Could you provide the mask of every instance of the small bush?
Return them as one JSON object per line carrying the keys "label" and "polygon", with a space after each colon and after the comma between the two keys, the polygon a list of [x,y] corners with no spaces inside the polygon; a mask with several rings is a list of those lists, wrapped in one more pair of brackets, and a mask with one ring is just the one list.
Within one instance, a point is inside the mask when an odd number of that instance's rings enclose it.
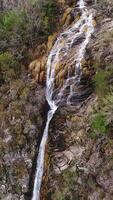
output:
{"label": "small bush", "polygon": [[100,113],[96,114],[96,115],[93,119],[91,124],[91,128],[95,131],[99,131],[98,132],[103,134],[106,133],[107,128],[106,125],[106,121],[105,116],[101,113]]}
{"label": "small bush", "polygon": [[106,134],[108,130],[108,125],[106,119],[106,117],[100,112],[98,113],[92,118],[91,123],[91,129],[90,136],[93,140],[94,139],[98,138]]}
{"label": "small bush", "polygon": [[22,22],[23,24],[22,19],[22,13],[21,12],[13,11],[9,11],[11,12],[6,12],[6,13],[1,15],[1,18],[0,23],[1,27],[7,31],[9,31],[17,27],[21,26]]}
{"label": "small bush", "polygon": [[9,82],[11,79],[16,78],[16,76],[18,73],[19,68],[19,64],[11,53],[7,52],[0,54],[0,73],[1,71],[0,78],[0,84]]}
{"label": "small bush", "polygon": [[12,54],[8,52],[7,52],[0,54],[0,65],[3,69],[4,66],[9,66],[7,67],[14,66],[16,62]]}

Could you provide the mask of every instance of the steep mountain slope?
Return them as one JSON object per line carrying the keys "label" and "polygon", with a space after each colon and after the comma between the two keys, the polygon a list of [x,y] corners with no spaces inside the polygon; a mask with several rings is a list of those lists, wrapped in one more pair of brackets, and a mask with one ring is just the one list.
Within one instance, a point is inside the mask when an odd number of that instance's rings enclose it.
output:
{"label": "steep mountain slope", "polygon": [[[86,49],[85,57],[82,63],[82,87],[77,88],[79,93],[76,106],[66,106],[64,101],[59,107],[51,123],[49,131],[49,139],[46,148],[44,173],[41,191],[41,200],[95,200],[113,200],[113,194],[113,124],[113,42],[113,4],[112,0],[100,0],[96,1],[90,0],[84,0],[90,8],[97,11],[93,21],[95,30]],[[3,38],[4,35],[0,28],[0,79],[0,99],[0,119],[1,123],[0,134],[0,148],[1,152],[0,165],[0,199],[7,200],[26,200],[31,199],[36,168],[36,163],[39,146],[45,124],[48,107],[45,100],[46,62],[49,54],[59,34],[66,29],[71,27],[72,24],[80,18],[81,13],[77,10],[76,5],[77,1],[65,1],[59,0],[57,9],[53,10],[57,13],[57,18],[52,17],[53,21],[50,20],[53,13],[48,16],[48,6],[46,11],[47,17],[44,13],[44,28],[42,32],[39,31],[39,36],[33,33],[38,30],[34,26],[29,28],[29,24],[27,20],[28,27],[24,29],[22,23],[22,36],[18,31],[21,25],[12,27],[7,29],[8,33],[8,37]],[[1,2],[2,9],[9,9],[13,6],[17,8],[18,0],[14,6],[14,1],[5,1]],[[59,75],[62,65],[58,62],[57,67]],[[62,77],[55,81],[62,86]],[[27,29],[32,36],[25,37]],[[57,24],[58,20],[59,23],[56,29],[53,28],[53,24]],[[21,43],[20,47],[18,42],[14,42],[17,37]],[[19,10],[22,4],[28,1],[20,1]],[[32,19],[32,7],[29,13]],[[28,63],[33,60],[28,69]],[[33,19],[37,20],[37,14]],[[82,40],[78,40],[78,46]],[[29,40],[29,44],[24,41]],[[72,56],[74,51],[69,54]],[[70,66],[66,61],[66,65]],[[84,90],[86,92],[84,97]],[[13,37],[10,36],[14,33]]]}

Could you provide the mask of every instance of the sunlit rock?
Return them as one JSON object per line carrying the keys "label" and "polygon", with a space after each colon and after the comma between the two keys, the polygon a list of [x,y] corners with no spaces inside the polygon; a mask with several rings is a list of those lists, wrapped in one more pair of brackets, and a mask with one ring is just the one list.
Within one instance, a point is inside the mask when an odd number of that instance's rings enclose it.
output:
{"label": "sunlit rock", "polygon": [[46,60],[47,60],[46,56],[42,56],[42,57],[36,60],[34,60],[34,61],[30,63],[29,68],[30,69],[33,76],[35,80],[41,84],[43,84],[45,77],[45,72]]}
{"label": "sunlit rock", "polygon": [[48,50],[52,50],[51,49],[56,38],[57,33],[53,33],[55,34],[49,36],[48,39],[47,45],[48,49]]}
{"label": "sunlit rock", "polygon": [[67,17],[69,17],[70,12],[71,14],[72,8],[70,6],[69,9],[68,7],[63,15],[62,19],[61,20],[61,24],[65,24],[65,23],[67,19]]}

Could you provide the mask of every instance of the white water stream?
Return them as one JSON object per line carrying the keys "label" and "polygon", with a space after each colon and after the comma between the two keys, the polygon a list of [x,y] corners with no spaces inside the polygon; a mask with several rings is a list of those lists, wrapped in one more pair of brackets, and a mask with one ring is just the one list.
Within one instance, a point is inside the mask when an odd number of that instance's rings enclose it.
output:
{"label": "white water stream", "polygon": [[[94,31],[93,19],[94,15],[94,10],[87,7],[85,1],[86,0],[79,0],[77,10],[78,8],[81,14],[80,18],[74,23],[73,23],[71,27],[59,35],[52,49],[48,58],[47,65],[47,70],[46,91],[46,98],[48,103],[50,107],[50,110],[48,111],[47,120],[45,128],[39,149],[39,151],[37,161],[37,165],[35,177],[33,195],[32,200],[40,200],[40,191],[43,174],[44,168],[44,161],[45,149],[48,137],[48,131],[50,122],[53,117],[53,116],[57,109],[60,102],[61,102],[65,95],[64,94],[67,87],[69,87],[70,88],[68,96],[66,98],[66,102],[71,105],[71,99],[75,91],[76,85],[76,83],[80,81],[82,70],[82,64],[81,64],[85,54],[87,45],[89,42],[91,36]],[[66,58],[67,55],[67,62],[69,61],[69,66],[74,65],[75,70],[73,74],[68,74],[68,75],[62,87],[56,89],[55,84],[55,66],[61,61]],[[72,49],[75,42],[81,38],[83,38],[79,44],[75,48]],[[69,53],[72,57],[68,59],[68,58]],[[73,52],[72,54],[71,52],[71,48]],[[75,52],[73,51],[76,50]]]}

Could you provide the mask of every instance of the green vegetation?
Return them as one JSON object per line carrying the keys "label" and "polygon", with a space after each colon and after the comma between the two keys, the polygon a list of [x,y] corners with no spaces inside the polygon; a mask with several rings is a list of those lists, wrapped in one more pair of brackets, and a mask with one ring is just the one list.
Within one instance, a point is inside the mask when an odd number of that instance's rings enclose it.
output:
{"label": "green vegetation", "polygon": [[108,129],[106,128],[108,128],[107,125],[108,127],[105,115],[100,112],[96,113],[96,114],[91,120],[91,130],[92,130],[90,134],[90,137],[93,139],[95,139],[102,136],[106,134]]}
{"label": "green vegetation", "polygon": [[100,61],[95,61],[95,65],[94,66],[96,73],[93,79],[95,88],[95,90],[99,98],[101,99],[107,95],[111,91],[112,87],[112,82],[109,81],[112,79],[113,73],[113,68],[112,64],[108,64],[106,67],[106,65],[103,60],[103,63],[98,62]]}
{"label": "green vegetation", "polygon": [[34,49],[39,44],[47,40],[48,35],[52,33],[53,32],[55,28],[54,24],[56,23],[57,19],[57,12],[58,8],[57,1],[47,0],[31,1],[27,0],[25,6],[24,4],[22,8],[15,8],[11,10],[2,10],[0,14],[0,73],[0,84],[7,83],[8,83],[13,79],[18,78],[19,71],[21,74],[21,70],[22,62],[26,62],[25,59],[27,57],[29,48],[30,49]]}
{"label": "green vegetation", "polygon": [[75,200],[75,196],[73,196],[73,191],[72,193],[70,192],[74,190],[74,183],[76,179],[76,172],[74,172],[69,169],[66,170],[64,170],[60,176],[57,178],[61,179],[59,181],[60,184],[58,188],[56,188],[55,192],[52,198],[55,200]]}
{"label": "green vegetation", "polygon": [[9,51],[20,60],[24,57],[24,55],[28,48],[33,48],[39,44],[43,39],[47,39],[47,36],[52,33],[55,27],[54,24],[57,20],[57,14],[58,6],[56,1],[49,0],[47,1],[34,1],[32,2],[28,1],[27,6],[20,9],[17,9],[6,11],[5,10],[0,13],[0,52],[4,52]]}
{"label": "green vegetation", "polygon": [[112,92],[108,94],[103,98],[101,100],[101,105],[99,102],[100,109],[96,110],[96,112],[94,116],[91,116],[91,123],[90,121],[91,126],[90,137],[95,139],[104,135],[108,134],[113,131],[113,124],[112,126],[113,122],[113,92]]}
{"label": "green vegetation", "polygon": [[[103,136],[104,135],[108,135],[112,129],[113,115],[113,78],[112,80],[113,74],[113,65],[110,61],[106,64],[104,60],[102,61],[100,61],[96,60],[94,66],[96,72],[94,78],[93,78],[95,89],[96,94],[98,98],[98,106],[95,112],[91,117],[90,122],[91,131],[90,132],[90,137],[95,139]],[[110,42],[107,40],[107,36],[106,35],[106,39],[104,38],[107,42]]]}
{"label": "green vegetation", "polygon": [[0,56],[0,73],[1,71],[0,76],[0,85],[4,84],[2,83],[7,83],[13,79],[17,78],[19,71],[19,64],[18,62],[12,54],[8,52],[4,52],[6,53],[1,53]]}
{"label": "green vegetation", "polygon": [[97,73],[95,74],[94,79],[95,90],[98,97],[98,106],[93,117],[92,115],[90,123],[91,127],[90,137],[95,139],[104,135],[108,134],[113,128],[112,124],[113,122],[113,89],[112,84],[113,66],[111,65],[107,66],[101,67],[96,68]]}
{"label": "green vegetation", "polygon": [[92,129],[95,129],[93,130],[98,131],[103,134],[106,132],[106,122],[105,117],[102,113],[98,113],[94,118],[92,121],[91,125]]}

